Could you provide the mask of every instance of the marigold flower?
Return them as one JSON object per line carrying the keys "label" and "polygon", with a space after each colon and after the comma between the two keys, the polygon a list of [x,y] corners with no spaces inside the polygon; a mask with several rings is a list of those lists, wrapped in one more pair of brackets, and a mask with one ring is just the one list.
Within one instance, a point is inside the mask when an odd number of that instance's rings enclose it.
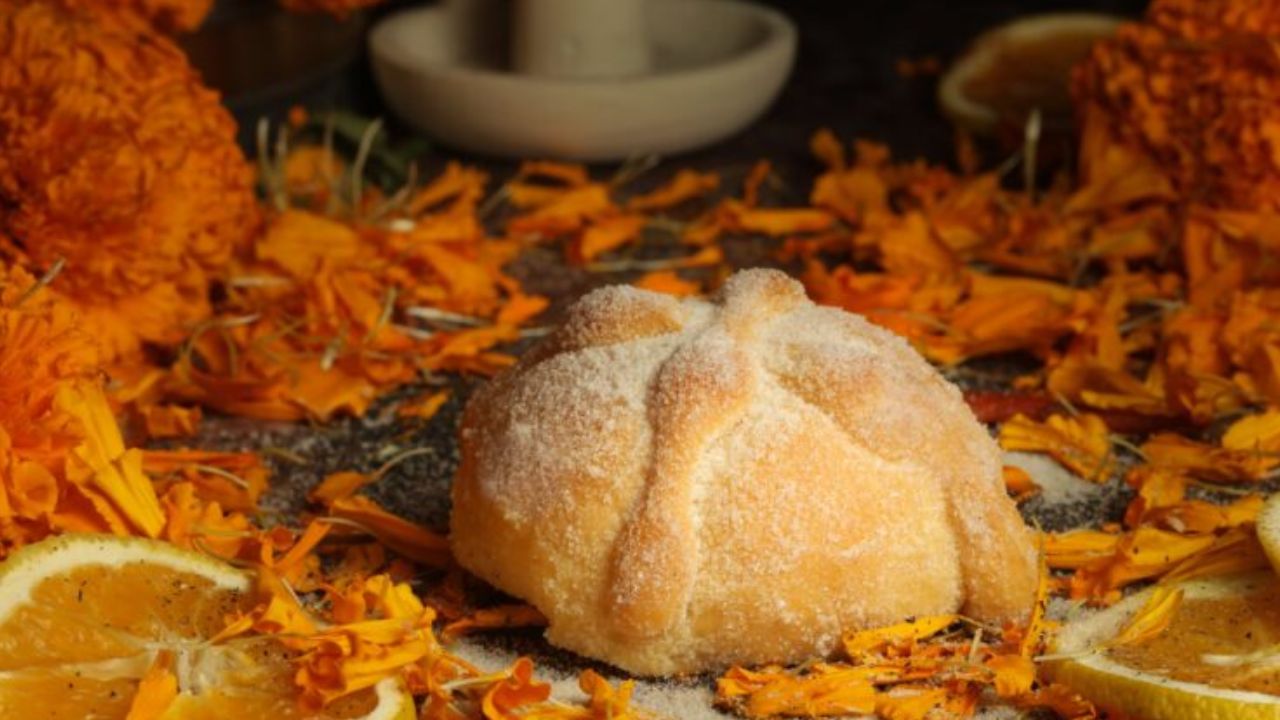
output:
{"label": "marigold flower", "polygon": [[[1148,10],[1148,23],[1124,25],[1114,38],[1097,43],[1086,62],[1077,68],[1072,84],[1076,102],[1089,123],[1100,119],[1117,144],[1142,149],[1167,174],[1184,197],[1220,206],[1276,209],[1280,177],[1280,157],[1273,151],[1280,137],[1280,89],[1271,41],[1280,25],[1280,6],[1275,2],[1240,2],[1236,0],[1156,0]],[[1098,159],[1085,152],[1081,162],[1086,165]]]}
{"label": "marigold flower", "polygon": [[143,473],[141,452],[127,447],[103,392],[94,343],[67,304],[21,269],[0,267],[0,554],[53,533],[70,530],[158,536],[166,519],[149,477]]}
{"label": "marigold flower", "polygon": [[135,16],[123,13],[88,13],[51,3],[17,2],[0,7],[0,200],[8,209],[0,218],[0,258],[41,270],[64,258],[66,266],[57,288],[80,310],[101,341],[108,359],[135,353],[144,342],[177,343],[186,329],[209,314],[209,277],[230,260],[233,250],[254,230],[256,214],[251,171],[234,140],[235,124],[214,92],[203,86],[178,47]]}

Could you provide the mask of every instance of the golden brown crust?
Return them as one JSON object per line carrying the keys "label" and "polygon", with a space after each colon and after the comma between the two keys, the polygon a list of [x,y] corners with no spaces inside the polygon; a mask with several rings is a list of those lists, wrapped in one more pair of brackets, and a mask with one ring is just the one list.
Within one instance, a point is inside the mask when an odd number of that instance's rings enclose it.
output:
{"label": "golden brown crust", "polygon": [[549,617],[551,642],[644,675],[695,671],[730,663],[798,660],[827,650],[846,628],[892,622],[913,614],[964,610],[992,622],[1018,616],[1030,607],[1036,576],[1030,536],[1001,485],[997,449],[954,389],[901,340],[845,312],[812,306],[797,284],[776,271],[748,271],[731,278],[714,303],[676,300],[627,288],[599,290],[581,301],[561,328],[510,372],[476,394],[463,421],[463,460],[455,486],[452,543],[459,562],[489,582],[536,605]]}
{"label": "golden brown crust", "polygon": [[646,292],[623,286],[603,288],[587,295],[571,308],[565,321],[554,333],[521,360],[526,366],[551,356],[588,348],[678,332],[682,326],[682,312],[679,302],[671,296]]}
{"label": "golden brown crust", "polygon": [[[695,524],[693,488],[698,461],[714,436],[739,419],[753,395],[753,375],[747,355],[720,332],[710,332],[676,351],[659,371],[650,393],[649,420],[653,433],[651,457],[642,498],[618,540],[612,569],[611,614],[616,630],[630,637],[653,637],[669,631],[688,602],[697,570],[699,545]],[[656,564],[643,561],[646,556],[661,556],[665,561]]]}
{"label": "golden brown crust", "polygon": [[[834,354],[815,344],[794,344],[789,347],[790,372],[778,371],[784,384],[832,415],[855,440],[891,460],[913,460],[929,467],[942,481],[954,531],[962,538],[960,560],[965,581],[965,612],[978,617],[1005,618],[1016,614],[1016,609],[1029,607],[1037,579],[1037,567],[1029,550],[1032,536],[1016,512],[1012,512],[1000,476],[999,451],[955,389],[903,341],[869,324],[857,330],[877,343],[877,351],[852,361],[842,354]],[[813,325],[850,323],[854,318],[835,311],[818,310],[828,318],[809,320]],[[922,423],[921,408],[929,413]]]}

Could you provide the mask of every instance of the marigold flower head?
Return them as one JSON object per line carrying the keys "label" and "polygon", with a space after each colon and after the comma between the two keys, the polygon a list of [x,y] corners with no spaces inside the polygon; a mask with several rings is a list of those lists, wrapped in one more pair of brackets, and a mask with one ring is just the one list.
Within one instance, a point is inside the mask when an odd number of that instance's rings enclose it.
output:
{"label": "marigold flower head", "polygon": [[67,530],[156,535],[164,522],[149,479],[141,472],[139,451],[126,448],[102,390],[93,340],[82,328],[74,311],[24,271],[0,265],[0,559],[12,548]]}
{"label": "marigold flower head", "polygon": [[1210,38],[1217,39],[1229,35],[1240,33],[1263,35],[1273,34],[1280,25],[1280,2],[1272,0],[1156,0],[1148,6],[1147,17],[1152,23],[1168,30],[1179,37],[1202,39]]}
{"label": "marigold flower head", "polygon": [[257,218],[250,169],[234,140],[234,123],[214,92],[203,86],[177,46],[134,15],[109,13],[93,15],[53,3],[17,2],[0,7],[0,203],[11,209],[0,218],[0,257],[34,268],[47,268],[60,258],[67,262],[58,287],[86,316],[110,358],[134,352],[144,342],[177,342],[186,327],[208,315],[208,275],[229,261],[233,250],[253,229]]}
{"label": "marigold flower head", "polygon": [[[1148,23],[1124,25],[1114,38],[1096,44],[1088,60],[1077,68],[1073,83],[1074,96],[1087,123],[1100,119],[1119,144],[1143,149],[1172,179],[1183,197],[1221,207],[1276,208],[1280,182],[1280,153],[1275,152],[1280,136],[1280,83],[1270,39],[1280,30],[1280,2],[1244,0],[1156,0],[1148,10]],[[1082,152],[1082,162],[1087,165],[1092,159]]]}
{"label": "marigold flower head", "polygon": [[57,389],[61,385],[74,380],[92,378],[97,371],[98,354],[92,337],[83,331],[73,310],[45,289],[38,286],[35,278],[20,268],[6,266],[0,260],[0,432],[8,441],[0,444],[10,449],[23,447],[32,451],[54,445],[45,422],[52,410]]}

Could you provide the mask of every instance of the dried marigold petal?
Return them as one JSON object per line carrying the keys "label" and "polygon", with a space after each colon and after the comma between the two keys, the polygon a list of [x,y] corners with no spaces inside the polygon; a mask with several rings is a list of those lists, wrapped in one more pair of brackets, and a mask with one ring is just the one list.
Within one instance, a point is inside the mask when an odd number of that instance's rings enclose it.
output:
{"label": "dried marigold petal", "polygon": [[472,633],[487,630],[513,628],[541,627],[547,624],[547,618],[534,607],[526,604],[516,604],[488,607],[477,610],[469,615],[450,622],[443,627],[440,634],[442,642],[448,643],[459,637]]}
{"label": "dried marigold petal", "polygon": [[255,576],[254,591],[259,603],[249,612],[230,616],[225,628],[208,641],[212,644],[219,643],[252,631],[267,634],[287,634],[302,637],[316,633],[315,622],[300,604],[292,591],[269,569],[260,569]]}
{"label": "dried marigold petal", "polygon": [[845,151],[843,145],[830,128],[823,127],[813,133],[810,139],[809,147],[812,155],[821,162],[830,170],[844,170],[846,166]]}
{"label": "dried marigold petal", "polygon": [[988,660],[985,665],[993,674],[993,683],[997,694],[1003,698],[1015,698],[1030,692],[1036,680],[1037,674],[1035,662],[1032,658],[1021,655],[996,655]]}
{"label": "dried marigold petal", "polygon": [[464,166],[451,160],[446,166],[444,171],[412,196],[406,205],[406,213],[412,217],[434,210],[442,210],[447,213],[465,212],[469,214],[482,199],[488,178],[484,173],[477,169]]}
{"label": "dried marigold petal", "polygon": [[944,631],[958,622],[960,618],[955,614],[922,617],[912,621],[879,628],[858,631],[844,636],[843,643],[845,651],[850,658],[856,659],[869,653],[879,653],[886,645],[910,643],[917,640],[925,639]]}
{"label": "dried marigold petal", "polygon": [[521,708],[544,702],[551,697],[551,685],[533,680],[533,668],[532,661],[525,657],[520,657],[512,666],[504,680],[493,684],[485,694],[482,701],[482,711],[486,720],[518,720],[522,717]]}
{"label": "dried marigold petal", "polygon": [[588,184],[568,191],[530,213],[513,218],[507,225],[508,232],[515,235],[536,235],[549,238],[560,236],[583,229],[592,218],[615,211],[615,206],[610,198],[607,187],[600,184]]}
{"label": "dried marigold petal", "polygon": [[1271,409],[1264,413],[1243,417],[1231,424],[1222,436],[1221,445],[1225,449],[1239,451],[1251,451],[1261,454],[1273,454],[1280,453],[1280,410]]}
{"label": "dried marigold petal", "polygon": [[587,264],[603,253],[609,252],[639,239],[646,222],[643,216],[635,214],[621,214],[597,219],[582,231],[568,247],[567,251],[570,261],[576,264]]}
{"label": "dried marigold petal", "polygon": [[307,497],[309,501],[328,504],[339,498],[350,497],[374,480],[370,474],[351,471],[340,471],[328,475],[317,485],[308,492]]}
{"label": "dried marigold petal", "polygon": [[1043,539],[1046,561],[1049,567],[1056,569],[1076,569],[1090,565],[1099,560],[1113,555],[1122,537],[1117,534],[1091,530],[1075,530],[1064,533],[1053,533],[1045,535]]}
{"label": "dried marigold petal", "polygon": [[161,486],[170,481],[179,480],[190,483],[202,501],[215,502],[230,510],[241,512],[250,512],[256,509],[259,499],[267,487],[270,473],[261,456],[252,452],[228,452],[177,449],[173,450],[143,450],[143,469]]}
{"label": "dried marigold petal", "polygon": [[833,217],[824,211],[810,208],[758,209],[729,200],[725,206],[732,229],[741,232],[778,236],[800,233],[818,232],[829,229],[834,222]]}
{"label": "dried marigold petal", "polygon": [[174,656],[170,650],[157,651],[155,659],[141,680],[136,693],[131,703],[125,720],[159,720],[178,695],[178,683],[173,671]]}
{"label": "dried marigold petal", "polygon": [[1214,535],[1185,535],[1144,526],[1121,536],[1113,555],[1094,561],[1079,569],[1070,581],[1071,596],[1077,598],[1088,598],[1109,602],[1117,598],[1115,592],[1137,581],[1166,576],[1183,562],[1201,555],[1215,546],[1217,539]]}
{"label": "dried marigold petal", "polygon": [[581,690],[588,695],[587,708],[593,714],[591,720],[642,720],[650,716],[645,713],[635,711],[630,704],[635,685],[634,681],[628,680],[621,682],[616,689],[604,678],[593,670],[587,669],[580,673],[578,683]]}
{"label": "dried marigold petal", "polygon": [[1040,492],[1040,488],[1026,471],[1018,467],[1006,465],[1002,467],[1002,477],[1007,492],[1019,503],[1034,496]]}
{"label": "dried marigold petal", "polygon": [[400,404],[396,409],[397,416],[403,418],[413,418],[424,421],[433,418],[449,399],[451,393],[447,390],[440,390],[435,392],[425,393]]}
{"label": "dried marigold petal", "polygon": [[227,559],[239,557],[247,545],[252,534],[252,527],[247,517],[237,513],[225,513],[217,502],[207,502],[198,497],[195,486],[187,481],[171,485],[160,499],[167,519],[162,537],[180,547],[208,552]]}
{"label": "dried marigold petal", "polygon": [[1152,590],[1152,594],[1144,604],[1116,634],[1108,643],[1109,647],[1130,644],[1139,644],[1157,637],[1167,629],[1180,606],[1183,596],[1183,589],[1166,586],[1157,586]]}
{"label": "dried marigold petal", "polygon": [[1175,506],[1184,500],[1188,482],[1188,478],[1180,472],[1156,468],[1146,465],[1142,465],[1134,468],[1126,474],[1125,483],[1137,490],[1137,495],[1130,503],[1126,510],[1124,522],[1127,527],[1135,528],[1147,522],[1150,513],[1156,510]]}
{"label": "dried marigold petal", "polygon": [[703,173],[688,169],[681,169],[666,183],[645,194],[633,196],[626,203],[627,209],[633,212],[650,212],[656,210],[668,209],[717,190],[720,184],[719,174],[711,173]]}
{"label": "dried marigold petal", "polygon": [[137,410],[142,417],[147,437],[155,439],[191,437],[198,431],[202,417],[202,413],[199,407],[187,407],[176,405],[165,404],[161,405],[144,405]]}
{"label": "dried marigold petal", "polygon": [[254,244],[256,257],[277,267],[295,279],[306,280],[316,275],[322,263],[339,265],[352,262],[361,256],[361,242],[356,232],[349,226],[318,214],[290,209],[271,219],[264,234]]}
{"label": "dried marigold petal", "polygon": [[517,176],[521,178],[536,178],[555,181],[571,187],[583,186],[589,184],[590,180],[588,171],[585,165],[550,161],[525,161],[520,166]]}
{"label": "dried marigold petal", "polygon": [[1188,500],[1150,511],[1145,521],[1154,526],[1169,529],[1179,532],[1193,534],[1218,532],[1245,524],[1254,524],[1260,512],[1264,501],[1264,496],[1253,494],[1223,505],[1199,500]]}
{"label": "dried marigold petal", "polygon": [[355,523],[371,534],[388,547],[407,558],[429,566],[442,567],[447,564],[450,558],[447,539],[423,527],[388,512],[366,497],[360,496],[334,498],[330,504],[330,514],[334,517]]}
{"label": "dried marigold petal", "polygon": [[1012,418],[1000,427],[999,441],[1002,447],[1009,451],[1041,452],[1049,455],[1066,467],[1082,477],[1097,482],[1103,482],[1108,479],[1113,466],[1112,449],[1108,429],[1101,418],[1091,413],[1078,416],[1054,415],[1041,423],[1019,415]]}
{"label": "dried marigold petal", "polygon": [[687,280],[681,277],[674,270],[650,271],[631,284],[636,287],[654,292],[658,292],[681,297],[693,296],[702,294],[702,286],[699,282]]}
{"label": "dried marigold petal", "polygon": [[1214,446],[1170,433],[1158,433],[1142,444],[1141,449],[1149,464],[1155,467],[1182,472],[1201,479],[1224,483],[1255,482],[1263,478],[1274,468],[1280,464],[1280,457],[1260,453],[1252,449],[1236,449]]}
{"label": "dried marigold petal", "polygon": [[871,681],[875,669],[828,666],[818,666],[813,673],[802,677],[781,676],[772,680],[749,696],[745,705],[745,715],[754,718],[765,718],[778,715],[804,715],[812,717],[837,716],[873,713],[876,707],[877,693],[875,685]]}
{"label": "dried marigold petal", "polygon": [[1185,558],[1161,578],[1161,582],[1171,583],[1200,578],[1253,571],[1269,568],[1269,562],[1258,540],[1256,531],[1250,527],[1234,527],[1215,539],[1213,543],[1199,552]]}
{"label": "dried marigold petal", "polygon": [[743,188],[742,205],[748,208],[756,207],[759,203],[760,188],[772,175],[773,169],[771,161],[761,159],[754,164],[744,179]]}
{"label": "dried marigold petal", "polygon": [[895,692],[880,693],[876,698],[875,713],[886,720],[926,720],[938,710],[945,706],[950,693],[947,689],[941,688],[924,689],[909,688]]}
{"label": "dried marigold petal", "polygon": [[85,487],[86,494],[101,492],[105,498],[137,531],[150,537],[158,536],[164,524],[164,516],[150,479],[142,471],[143,454],[138,449],[126,449],[119,428],[102,391],[94,385],[84,382],[59,388],[55,400],[56,406],[77,422],[84,435],[83,440],[71,451],[66,470],[69,481]]}

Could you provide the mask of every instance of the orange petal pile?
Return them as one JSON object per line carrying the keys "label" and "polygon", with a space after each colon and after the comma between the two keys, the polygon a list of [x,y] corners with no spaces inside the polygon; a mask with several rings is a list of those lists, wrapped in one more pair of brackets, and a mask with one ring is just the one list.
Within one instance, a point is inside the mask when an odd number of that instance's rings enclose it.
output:
{"label": "orange petal pile", "polygon": [[282,581],[269,572],[264,572],[257,587],[262,602],[250,612],[230,619],[228,628],[212,641],[221,643],[250,631],[278,636],[281,642],[298,652],[296,679],[301,689],[301,706],[315,711],[335,700],[397,674],[415,695],[423,696],[422,719],[435,720],[542,718],[549,720],[642,720],[651,716],[629,704],[633,683],[626,681],[616,688],[589,669],[580,675],[580,686],[588,698],[584,706],[572,706],[551,700],[551,687],[533,678],[533,664],[526,658],[519,658],[507,669],[487,673],[446,651],[432,631],[437,611],[424,605],[407,583],[397,582],[386,574],[349,578],[342,587],[325,586],[334,620],[321,628]]}
{"label": "orange petal pile", "polygon": [[843,658],[837,662],[815,663],[798,670],[771,666],[755,670],[734,667],[717,681],[717,702],[750,718],[791,717],[840,717],[869,714],[894,720],[924,720],[942,713],[949,717],[968,717],[974,713],[984,692],[993,692],[1001,702],[1016,708],[1048,708],[1064,718],[1096,718],[1094,707],[1061,686],[1039,683],[1034,658],[1040,650],[1049,625],[1044,618],[1048,577],[1043,577],[1036,607],[1027,626],[988,631],[954,615],[922,617],[897,625],[850,633],[844,637]]}
{"label": "orange petal pile", "polygon": [[361,416],[381,393],[436,371],[458,371],[490,374],[512,363],[512,357],[493,351],[496,345],[520,338],[520,327],[545,307],[545,299],[527,295],[500,269],[520,248],[515,242],[488,237],[475,215],[486,181],[482,174],[453,165],[407,198],[381,223],[366,222],[362,216],[343,221],[305,206],[319,199],[292,194],[303,184],[281,187],[287,207],[269,214],[263,232],[229,268],[222,283],[226,293],[213,316],[193,330],[162,387],[162,397],[200,404],[228,414],[275,420],[327,419],[337,414]]}

